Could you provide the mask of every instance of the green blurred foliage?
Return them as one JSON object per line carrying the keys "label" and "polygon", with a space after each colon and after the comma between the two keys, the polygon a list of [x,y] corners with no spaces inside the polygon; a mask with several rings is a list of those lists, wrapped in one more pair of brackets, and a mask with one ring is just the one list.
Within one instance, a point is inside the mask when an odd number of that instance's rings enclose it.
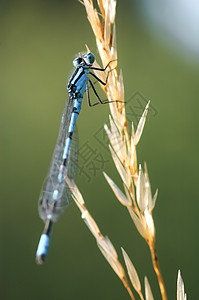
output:
{"label": "green blurred foliage", "polygon": [[[54,227],[49,254],[44,266],[38,267],[34,260],[37,245],[43,226],[37,211],[37,201],[43,180],[46,175],[57,136],[61,116],[67,94],[66,83],[72,69],[72,61],[75,54],[85,49],[86,43],[97,56],[95,41],[83,6],[76,1],[0,1],[0,26],[1,30],[0,51],[0,125],[1,205],[1,286],[0,291],[2,299],[129,299],[129,296],[96,247],[94,240],[80,218],[80,214],[76,206],[72,203],[61,220]],[[159,194],[154,214],[157,238],[157,249],[169,299],[175,299],[177,270],[181,269],[189,299],[197,299],[197,273],[199,245],[198,239],[197,213],[199,208],[197,187],[198,181],[198,118],[199,70],[197,66],[189,65],[180,55],[171,53],[168,49],[150,36],[132,3],[119,1],[117,9],[117,31],[119,66],[123,70],[126,100],[136,93],[150,100],[157,113],[152,110],[149,114],[142,138],[138,147],[138,162],[147,162],[153,193],[158,186]],[[125,249],[134,263],[142,282],[145,275],[148,277],[155,299],[160,299],[158,287],[152,267],[148,247],[138,234],[125,208],[119,204],[102,176],[102,165],[98,165],[99,169],[95,173],[90,170],[91,180],[83,174],[78,175],[77,183],[84,197],[88,208],[98,224],[104,235],[108,235],[118,251],[119,258],[123,262],[120,247]],[[105,159],[104,170],[121,186],[120,180],[109,153],[96,138],[108,118],[108,106],[89,108],[85,100],[78,122],[80,148],[88,142],[91,148]],[[131,117],[132,108],[141,114],[141,110],[136,109],[137,101],[135,96],[127,106],[127,111]],[[131,118],[137,123],[138,114]],[[100,92],[101,98],[106,97]]]}

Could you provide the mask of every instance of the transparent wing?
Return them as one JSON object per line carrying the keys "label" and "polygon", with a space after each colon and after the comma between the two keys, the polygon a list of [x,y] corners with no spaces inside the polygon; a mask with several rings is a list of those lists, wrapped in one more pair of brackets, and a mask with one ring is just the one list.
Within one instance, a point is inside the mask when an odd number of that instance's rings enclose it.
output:
{"label": "transparent wing", "polygon": [[[61,216],[64,212],[70,201],[71,197],[71,192],[68,186],[64,180],[59,186],[59,196],[56,205],[56,207],[52,214],[53,194],[58,184],[58,180],[59,168],[63,161],[63,158],[62,158],[65,145],[65,141],[68,136],[68,130],[70,122],[73,105],[73,101],[69,97],[66,102],[62,118],[58,137],[54,152],[51,163],[50,169],[41,191],[39,199],[39,214],[41,218],[45,221],[50,213],[51,213],[53,222],[57,221]],[[77,129],[75,126],[75,129],[72,140],[68,159],[64,174],[64,176],[67,175],[71,179],[75,180],[77,171],[78,163],[78,138]]]}

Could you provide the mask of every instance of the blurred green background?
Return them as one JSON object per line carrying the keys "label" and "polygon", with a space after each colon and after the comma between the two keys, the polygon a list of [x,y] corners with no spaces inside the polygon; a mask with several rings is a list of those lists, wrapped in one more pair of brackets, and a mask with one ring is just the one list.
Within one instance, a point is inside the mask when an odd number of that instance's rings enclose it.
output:
{"label": "blurred green background", "polygon": [[[43,223],[38,216],[37,203],[42,183],[47,172],[57,137],[62,113],[67,94],[66,83],[72,69],[72,60],[79,51],[84,51],[86,43],[99,59],[93,35],[83,6],[78,1],[0,1],[0,8],[0,136],[1,216],[0,220],[1,236],[1,280],[0,289],[1,299],[129,299],[128,294],[97,248],[95,241],[81,219],[79,211],[72,202],[65,214],[54,227],[48,256],[45,265],[40,267],[35,264],[35,254],[39,238],[43,228]],[[198,139],[199,79],[199,65],[191,63],[177,52],[173,53],[167,46],[151,36],[143,19],[131,1],[118,2],[116,17],[119,66],[123,71],[127,104],[128,119],[136,123],[146,103],[150,98],[152,105],[138,149],[138,161],[142,163],[147,162],[153,194],[158,186],[159,194],[153,216],[155,221],[159,259],[169,299],[175,299],[177,270],[181,269],[189,299],[197,299],[197,278],[199,245],[198,238],[198,158],[199,144]],[[80,150],[87,145],[91,152],[89,164],[84,163],[83,157],[79,157],[83,172],[77,176],[77,184],[84,197],[87,207],[95,219],[103,234],[108,236],[116,248],[121,262],[123,263],[120,247],[125,249],[134,263],[143,286],[144,275],[148,277],[155,299],[160,299],[159,290],[152,266],[149,251],[145,242],[138,234],[127,212],[115,198],[102,175],[102,169],[121,186],[120,179],[104,142],[103,124],[107,121],[109,110],[108,106],[89,108],[85,99],[78,122]]]}

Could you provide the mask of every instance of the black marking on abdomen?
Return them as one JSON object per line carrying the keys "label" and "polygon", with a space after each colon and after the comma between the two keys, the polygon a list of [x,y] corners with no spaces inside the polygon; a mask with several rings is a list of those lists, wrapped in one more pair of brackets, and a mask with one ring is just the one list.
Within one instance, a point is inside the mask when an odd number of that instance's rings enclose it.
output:
{"label": "black marking on abdomen", "polygon": [[44,232],[43,233],[49,236],[50,236],[51,231],[53,222],[52,220],[48,220],[48,223],[47,221],[46,225],[44,229]]}
{"label": "black marking on abdomen", "polygon": [[64,158],[63,164],[66,168],[67,161],[67,157],[65,160]]}
{"label": "black marking on abdomen", "polygon": [[69,134],[68,138],[72,139],[73,133],[74,132],[69,132]]}
{"label": "black marking on abdomen", "polygon": [[78,112],[76,107],[73,107],[72,113],[75,113],[79,115],[79,112]]}

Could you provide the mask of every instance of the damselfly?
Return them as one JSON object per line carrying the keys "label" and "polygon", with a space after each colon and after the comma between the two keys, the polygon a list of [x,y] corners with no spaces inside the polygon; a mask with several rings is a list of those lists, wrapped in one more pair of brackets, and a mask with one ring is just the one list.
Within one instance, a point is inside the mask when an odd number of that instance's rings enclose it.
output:
{"label": "damselfly", "polygon": [[[77,57],[72,61],[75,68],[68,82],[68,96],[62,117],[59,133],[52,160],[49,172],[40,195],[39,204],[39,212],[41,219],[43,219],[45,223],[45,227],[40,239],[36,255],[36,262],[40,264],[43,263],[48,250],[53,222],[57,221],[64,212],[71,198],[71,192],[64,179],[66,175],[73,180],[76,177],[78,149],[73,135],[77,118],[80,112],[84,93],[87,92],[88,103],[90,107],[99,103],[102,104],[110,103],[116,101],[101,101],[88,75],[92,75],[99,82],[104,85],[106,85],[108,78],[108,74],[105,82],[103,81],[89,70],[105,71],[111,63],[110,61],[105,68],[98,68],[93,66],[96,57],[91,53],[89,53]],[[88,83],[89,83],[99,101],[97,103],[91,104],[89,94]]]}

